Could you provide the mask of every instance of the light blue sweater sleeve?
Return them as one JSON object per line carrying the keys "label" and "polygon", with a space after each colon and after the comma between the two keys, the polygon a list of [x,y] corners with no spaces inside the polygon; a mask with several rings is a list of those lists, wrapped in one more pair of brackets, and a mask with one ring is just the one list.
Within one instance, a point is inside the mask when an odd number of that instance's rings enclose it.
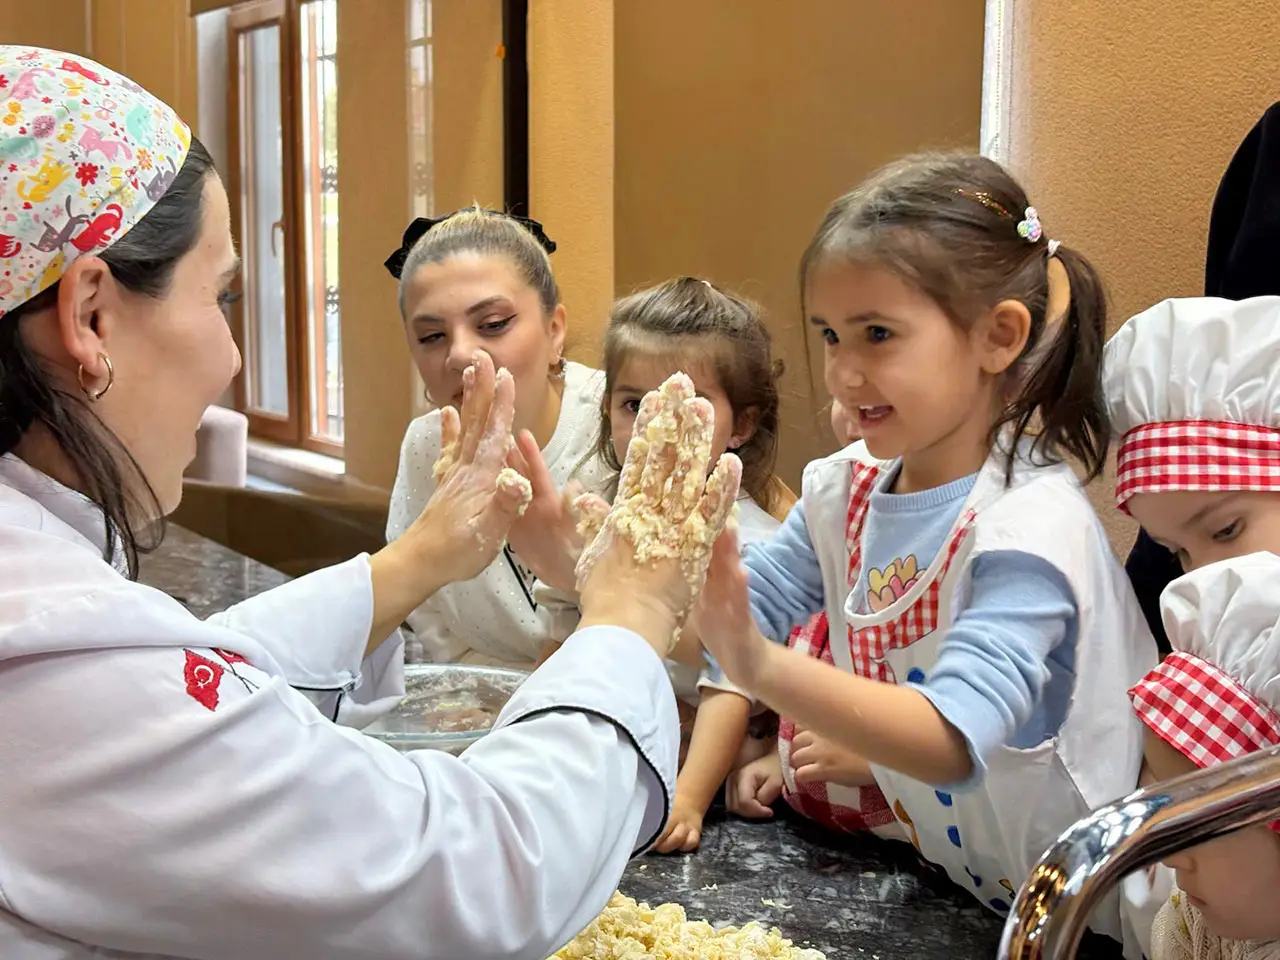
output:
{"label": "light blue sweater sleeve", "polygon": [[785,643],[794,628],[807,622],[812,615],[823,609],[824,601],[823,575],[808,530],[802,503],[798,501],[789,512],[782,525],[771,539],[748,545],[744,555],[744,563],[748,571],[751,612],[758,627],[765,636],[776,642]]}
{"label": "light blue sweater sleeve", "polygon": [[915,677],[912,683],[967,740],[974,773],[963,783],[948,785],[954,792],[977,786],[985,776],[987,755],[1004,744],[1027,749],[1057,734],[1069,708],[1074,675],[1078,612],[1075,596],[1063,573],[1042,558],[1013,550],[980,554],[973,562],[971,602],[955,619],[941,644],[937,660],[927,677]]}

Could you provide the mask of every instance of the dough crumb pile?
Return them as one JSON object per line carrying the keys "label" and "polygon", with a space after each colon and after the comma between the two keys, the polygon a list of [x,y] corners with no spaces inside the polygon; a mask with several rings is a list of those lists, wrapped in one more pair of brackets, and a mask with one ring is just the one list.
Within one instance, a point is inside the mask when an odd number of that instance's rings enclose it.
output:
{"label": "dough crumb pile", "polygon": [[742,927],[717,930],[704,921],[689,921],[683,908],[676,904],[665,904],[653,909],[617,892],[601,915],[577,938],[554,955],[551,960],[707,960],[825,960],[825,955],[815,950],[797,947],[775,928],[767,928],[754,921]]}
{"label": "dough crumb pile", "polygon": [[531,482],[516,470],[510,467],[503,467],[497,477],[497,489],[502,492],[511,492],[516,494],[520,499],[517,515],[523,517],[532,498],[532,489]]}

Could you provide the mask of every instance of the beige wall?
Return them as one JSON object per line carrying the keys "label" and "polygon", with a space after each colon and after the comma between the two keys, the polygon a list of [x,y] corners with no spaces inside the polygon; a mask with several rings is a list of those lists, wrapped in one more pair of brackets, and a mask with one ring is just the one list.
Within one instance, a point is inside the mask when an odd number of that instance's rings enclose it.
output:
{"label": "beige wall", "polygon": [[169,104],[191,125],[196,125],[198,112],[198,93],[195,45],[194,22],[189,15],[187,0],[92,0],[90,5],[93,37],[92,56],[101,63],[125,75]]}
{"label": "beige wall", "polygon": [[805,462],[832,449],[825,417],[820,353],[799,315],[797,269],[800,255],[827,204],[878,165],[902,153],[932,147],[978,147],[984,0],[925,0],[895,7],[859,0],[811,0],[800,7],[771,0],[648,0],[616,4],[616,273],[619,292],[679,274],[703,276],[746,293],[766,306],[777,349],[786,364],[781,474],[794,485]]}
{"label": "beige wall", "polygon": [[91,44],[88,10],[85,0],[46,0],[40,3],[33,3],[28,0],[0,0],[0,42],[39,46],[88,55]]}
{"label": "beige wall", "polygon": [[347,476],[357,482],[389,490],[394,480],[400,442],[412,412],[413,377],[397,304],[397,288],[382,263],[398,244],[408,218],[410,195],[408,142],[395,132],[408,130],[406,62],[404,54],[405,12],[403,2],[338,3],[338,133],[341,162],[339,250],[346,432],[345,453]]}
{"label": "beige wall", "polygon": [[0,42],[32,44],[84,55],[126,75],[168,103],[188,122],[195,124],[197,109],[193,26],[185,0],[0,0]]}
{"label": "beige wall", "polygon": [[[1208,216],[1216,187],[1237,145],[1268,105],[1280,98],[1276,53],[1280,48],[1280,9],[1275,0],[1234,0],[1224,5],[1182,0],[1074,0],[1070,3],[1016,0],[1009,162],[1025,182],[1050,234],[1086,252],[1103,272],[1111,292],[1113,328],[1134,312],[1169,296],[1201,295]],[[1095,485],[1095,501],[1104,513],[1117,544],[1124,548],[1133,530],[1110,508],[1111,483]]]}
{"label": "beige wall", "polygon": [[[530,125],[530,196],[532,216],[543,222],[547,232],[560,245],[552,260],[569,316],[568,353],[574,359],[593,364],[598,356],[598,335],[614,295],[614,0],[532,0],[529,18]],[[624,6],[650,10],[649,0],[629,0]]]}
{"label": "beige wall", "polygon": [[432,132],[434,147],[434,212],[445,213],[475,202],[493,209],[502,209],[504,200],[502,59],[499,54],[502,38],[502,6],[500,0],[437,0],[433,4],[433,49]]}

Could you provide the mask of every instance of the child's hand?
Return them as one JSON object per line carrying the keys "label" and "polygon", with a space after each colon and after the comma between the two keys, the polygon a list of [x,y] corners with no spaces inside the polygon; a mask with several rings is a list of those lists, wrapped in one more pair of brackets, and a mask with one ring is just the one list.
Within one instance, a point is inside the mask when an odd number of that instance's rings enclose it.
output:
{"label": "child's hand", "polygon": [[727,529],[715,543],[705,585],[696,608],[694,623],[704,646],[715,658],[730,681],[750,692],[770,644],[756,626],[750,611],[747,574],[741,562],[736,533]]}
{"label": "child's hand", "polygon": [[694,851],[699,847],[705,810],[690,802],[677,791],[672,806],[672,811],[665,831],[655,848],[657,853],[668,854]]}
{"label": "child's hand", "polygon": [[780,755],[776,750],[744,766],[730,776],[726,784],[726,804],[729,812],[747,819],[767,819],[773,816],[772,804],[781,796],[783,781]]}
{"label": "child's hand", "polygon": [[797,783],[828,782],[850,787],[873,786],[875,780],[868,762],[858,754],[841,746],[834,742],[820,737],[806,729],[798,728],[792,747],[791,760]]}

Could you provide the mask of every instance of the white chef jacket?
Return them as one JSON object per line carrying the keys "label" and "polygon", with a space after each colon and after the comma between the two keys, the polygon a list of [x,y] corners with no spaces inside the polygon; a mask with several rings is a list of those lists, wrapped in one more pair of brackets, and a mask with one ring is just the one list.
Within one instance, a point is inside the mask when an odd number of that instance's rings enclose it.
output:
{"label": "white chef jacket", "polygon": [[605,626],[580,633],[507,704],[495,731],[459,758],[427,751],[405,754],[328,719],[340,690],[357,683],[373,609],[369,563],[365,556],[293,581],[202,622],[162,592],[129,581],[101,558],[100,513],[85,499],[7,455],[0,462],[0,959],[162,958],[209,960],[545,958],[590,922],[608,900],[628,860],[662,830],[674,782],[679,734],[674,699],[661,661],[636,634]]}

